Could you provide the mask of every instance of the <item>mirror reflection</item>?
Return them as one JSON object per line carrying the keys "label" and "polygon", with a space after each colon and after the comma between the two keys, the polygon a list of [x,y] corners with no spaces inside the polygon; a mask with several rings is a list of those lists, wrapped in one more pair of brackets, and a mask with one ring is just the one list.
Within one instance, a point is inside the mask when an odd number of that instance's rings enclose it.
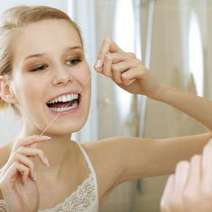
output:
{"label": "mirror reflection", "polygon": [[0,209],[10,212],[19,211],[52,211],[127,212],[174,212],[197,211],[207,212],[212,210],[212,205],[210,199],[211,191],[206,189],[212,184],[210,163],[212,155],[210,142],[212,125],[211,117],[212,113],[211,64],[211,32],[210,28],[211,4],[209,0],[100,0],[84,0],[40,1],[21,0],[15,2],[10,1],[2,3],[0,10],[1,17],[0,40],[0,131],[1,138],[0,147]]}

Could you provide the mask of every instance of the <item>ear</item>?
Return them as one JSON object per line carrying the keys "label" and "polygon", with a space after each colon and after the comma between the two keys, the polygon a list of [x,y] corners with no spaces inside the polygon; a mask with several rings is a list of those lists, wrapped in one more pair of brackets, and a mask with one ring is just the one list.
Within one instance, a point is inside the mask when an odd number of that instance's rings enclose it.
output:
{"label": "ear", "polygon": [[15,95],[13,91],[11,83],[8,78],[4,75],[0,75],[0,96],[6,103],[11,104],[15,104],[17,102],[16,99]]}

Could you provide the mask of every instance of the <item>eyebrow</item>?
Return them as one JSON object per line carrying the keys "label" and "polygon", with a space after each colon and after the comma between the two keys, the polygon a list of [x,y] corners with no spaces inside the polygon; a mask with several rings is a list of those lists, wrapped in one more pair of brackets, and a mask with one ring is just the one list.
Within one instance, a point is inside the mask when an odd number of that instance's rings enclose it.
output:
{"label": "eyebrow", "polygon": [[[33,54],[28,56],[23,60],[25,60],[36,57],[40,57],[46,55],[46,53],[39,53],[37,54]],[[74,46],[72,47],[68,47],[66,50],[66,51],[71,50],[82,49],[82,46]]]}

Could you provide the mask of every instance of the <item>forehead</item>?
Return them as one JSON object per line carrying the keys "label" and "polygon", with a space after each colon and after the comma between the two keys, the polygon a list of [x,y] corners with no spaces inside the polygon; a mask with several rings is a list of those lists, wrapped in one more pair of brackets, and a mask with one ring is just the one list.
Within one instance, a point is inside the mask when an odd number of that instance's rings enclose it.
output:
{"label": "forehead", "polygon": [[82,46],[80,38],[78,33],[76,30],[68,21],[64,20],[50,19],[52,20],[45,20],[30,24],[22,28],[17,31],[17,35],[13,41],[13,45],[12,48],[14,59],[19,60],[31,54],[42,53],[49,53],[60,52],[61,50],[71,46]]}

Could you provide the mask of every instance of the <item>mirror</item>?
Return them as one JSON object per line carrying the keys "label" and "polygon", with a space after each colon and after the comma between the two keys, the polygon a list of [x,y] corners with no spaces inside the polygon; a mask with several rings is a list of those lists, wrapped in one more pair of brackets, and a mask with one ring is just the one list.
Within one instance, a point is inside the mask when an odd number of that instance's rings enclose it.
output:
{"label": "mirror", "polygon": [[[210,25],[212,17],[211,9],[212,3],[208,0],[102,0],[66,0],[55,2],[47,0],[44,5],[56,7],[68,13],[80,26],[84,38],[87,58],[93,72],[92,67],[96,59],[96,55],[101,45],[102,40],[107,36],[114,40],[126,51],[134,52],[160,81],[182,90],[212,99],[212,89],[211,85],[212,77],[212,62],[211,58],[212,50],[212,31]],[[132,95],[125,92],[109,80],[92,72],[92,93],[91,108],[87,123],[81,131],[74,136],[78,141],[87,143],[94,139],[118,135],[129,136],[136,136],[158,138],[180,136],[205,132],[207,130],[184,114],[168,106],[144,97]],[[127,182],[119,186],[111,192],[101,212],[139,212],[143,211],[154,212],[159,212],[159,202],[167,177],[153,177],[139,180],[135,182]],[[21,120],[13,114],[11,108],[0,112],[0,129],[1,141],[0,146],[4,145],[17,135],[21,128]],[[1,4],[0,13],[12,6],[23,4],[32,5],[45,3],[41,1],[19,0],[15,3],[10,1]]]}

